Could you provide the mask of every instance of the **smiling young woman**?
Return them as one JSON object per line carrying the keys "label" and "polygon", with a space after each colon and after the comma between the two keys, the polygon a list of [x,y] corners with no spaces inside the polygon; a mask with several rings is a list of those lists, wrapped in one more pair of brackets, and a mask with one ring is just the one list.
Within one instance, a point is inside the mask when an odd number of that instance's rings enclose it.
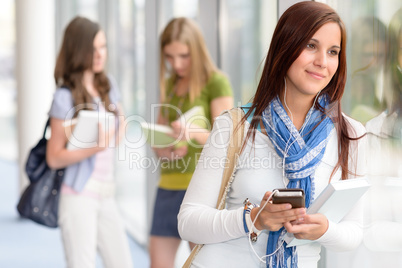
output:
{"label": "smiling young woman", "polygon": [[[322,214],[306,215],[306,208],[292,208],[290,204],[273,204],[270,198],[275,188],[302,188],[305,193],[305,202],[307,208],[330,182],[354,178],[365,173],[364,126],[342,114],[340,103],[346,82],[346,34],[344,24],[336,12],[326,4],[310,1],[303,1],[292,6],[282,14],[275,29],[260,80],[252,102],[241,107],[245,112],[242,122],[247,133],[238,160],[241,164],[235,170],[224,210],[215,209],[224,169],[204,165],[210,159],[225,159],[229,144],[228,122],[232,120],[225,114],[217,118],[211,134],[216,143],[210,142],[206,144],[181,206],[179,217],[179,232],[183,239],[204,245],[193,261],[194,267],[261,267],[261,261],[268,267],[290,267],[317,268],[321,246],[337,250],[348,250],[358,246],[362,239],[363,210],[359,204],[338,224],[330,221]],[[287,232],[297,237],[317,242],[295,247],[287,247],[284,237]],[[243,202],[247,197],[251,205],[245,206]],[[266,162],[282,164],[266,166]],[[252,167],[242,163],[253,163]],[[227,146],[214,146],[223,144]]]}
{"label": "smiling young woman", "polygon": [[338,23],[331,22],[323,25],[314,35],[296,60],[291,65],[285,77],[286,81],[286,100],[284,100],[284,94],[280,96],[282,103],[287,103],[285,109],[290,116],[292,114],[293,123],[297,129],[301,128],[308,111],[313,103],[315,96],[330,82],[337,70],[339,63],[338,57],[340,50],[341,33]]}

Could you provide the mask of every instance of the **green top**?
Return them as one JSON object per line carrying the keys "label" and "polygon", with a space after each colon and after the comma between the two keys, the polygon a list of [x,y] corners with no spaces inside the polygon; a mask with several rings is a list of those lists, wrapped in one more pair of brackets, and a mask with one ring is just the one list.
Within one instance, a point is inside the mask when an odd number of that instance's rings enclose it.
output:
{"label": "green top", "polygon": [[[195,106],[202,106],[204,109],[204,113],[209,125],[212,121],[210,107],[211,101],[216,98],[226,96],[232,96],[232,89],[226,76],[220,73],[214,73],[202,90],[200,95],[191,103],[187,94],[185,97],[180,97],[173,93],[174,87],[173,79],[167,79],[167,85],[166,96],[167,96],[172,96],[169,104],[180,109],[182,113],[184,113]],[[200,145],[195,141],[191,141],[188,145],[188,153],[181,159],[161,163],[161,179],[158,187],[170,190],[186,190],[195,169],[198,158],[202,150],[202,145]],[[162,108],[162,116],[166,111],[168,114],[168,122],[169,124],[177,119],[179,115],[174,108],[170,108],[166,109]],[[167,102],[170,99],[167,97]]]}

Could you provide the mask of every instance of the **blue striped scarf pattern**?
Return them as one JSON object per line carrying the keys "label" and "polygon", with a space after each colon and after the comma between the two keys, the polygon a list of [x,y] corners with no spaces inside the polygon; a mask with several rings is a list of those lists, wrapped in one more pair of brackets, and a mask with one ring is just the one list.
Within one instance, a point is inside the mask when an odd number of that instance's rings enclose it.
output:
{"label": "blue striped scarf pattern", "polygon": [[[277,153],[282,159],[285,155],[284,173],[289,182],[286,187],[289,188],[301,188],[305,191],[306,207],[310,205],[313,200],[314,192],[314,173],[324,154],[330,133],[333,129],[334,125],[331,119],[319,110],[312,107],[308,112],[304,123],[300,132],[293,124],[282,104],[278,96],[266,107],[262,114],[262,120],[270,140],[274,146]],[[290,257],[290,267],[297,268],[298,261],[296,247],[286,247],[286,242],[283,241],[286,231],[283,226],[279,231],[274,232],[270,231],[267,246],[267,255],[275,253],[267,258],[267,267],[272,268],[287,268],[288,260]],[[329,99],[328,95],[324,94],[319,96],[317,100],[326,111],[329,107]]]}

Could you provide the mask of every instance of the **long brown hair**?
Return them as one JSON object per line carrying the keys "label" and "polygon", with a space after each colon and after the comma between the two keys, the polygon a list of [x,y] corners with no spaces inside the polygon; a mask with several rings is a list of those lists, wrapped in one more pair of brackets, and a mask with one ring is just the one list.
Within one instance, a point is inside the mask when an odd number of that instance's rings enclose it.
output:
{"label": "long brown hair", "polygon": [[[179,17],[171,20],[164,29],[160,37],[160,90],[161,100],[163,103],[166,93],[166,75],[168,68],[167,68],[163,50],[165,46],[175,41],[182,43],[188,46],[191,58],[190,84],[189,95],[190,101],[192,101],[201,94],[202,89],[210,78],[212,74],[219,71],[210,56],[203,37],[199,28],[192,20],[184,17]],[[170,69],[169,75],[175,82],[178,76]]]}
{"label": "long brown hair", "polygon": [[[243,123],[254,110],[254,116],[252,120],[247,134],[247,138],[251,137],[254,143],[256,130],[264,110],[275,97],[281,95],[285,85],[284,79],[289,68],[302,52],[317,30],[327,23],[334,22],[339,25],[341,33],[341,49],[339,55],[339,62],[338,69],[329,83],[321,92],[329,94],[330,100],[330,111],[325,111],[331,118],[337,130],[338,142],[338,161],[332,173],[331,177],[340,166],[342,170],[342,179],[346,179],[349,172],[348,165],[349,149],[350,141],[357,139],[350,137],[349,132],[353,131],[348,122],[342,114],[341,107],[341,99],[344,92],[347,74],[346,65],[346,32],[344,24],[336,12],[326,4],[309,1],[304,1],[296,4],[287,9],[280,18],[275,29],[260,80],[251,107],[242,119]],[[323,108],[316,102],[315,106],[323,112]]]}
{"label": "long brown hair", "polygon": [[[86,18],[77,16],[69,23],[65,30],[61,48],[57,58],[54,74],[55,82],[58,87],[67,87],[72,93],[74,103],[75,107],[79,105],[85,109],[91,109],[92,98],[85,88],[83,81],[83,75],[85,70],[92,69],[93,59],[93,44],[96,34],[101,30],[99,24],[96,23]],[[110,99],[108,94],[110,90],[110,85],[109,80],[103,70],[103,72],[95,73],[94,80],[94,85],[99,93],[101,99],[105,104],[105,108],[110,112]]]}

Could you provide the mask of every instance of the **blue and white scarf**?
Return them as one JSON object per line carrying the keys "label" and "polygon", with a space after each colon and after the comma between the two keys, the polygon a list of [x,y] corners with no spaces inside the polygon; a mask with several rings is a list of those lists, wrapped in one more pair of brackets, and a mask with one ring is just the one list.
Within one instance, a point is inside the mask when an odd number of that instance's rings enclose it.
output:
{"label": "blue and white scarf", "polygon": [[[276,97],[262,113],[263,122],[269,138],[274,146],[276,151],[281,158],[285,156],[284,173],[289,182],[286,188],[301,188],[305,191],[306,207],[309,207],[314,195],[314,173],[324,154],[329,135],[334,126],[330,118],[318,110],[313,107],[309,110],[300,132],[296,128],[287,114],[278,96]],[[290,257],[291,268],[297,267],[297,256],[296,247],[292,247],[286,248],[286,242],[283,241],[286,231],[283,226],[279,231],[273,232],[269,232],[269,237],[267,247],[267,255],[272,253],[279,247],[278,251],[267,259],[267,267],[278,268],[287,268],[287,259]],[[327,110],[329,106],[329,98],[326,94],[322,94],[317,100],[322,107]]]}

